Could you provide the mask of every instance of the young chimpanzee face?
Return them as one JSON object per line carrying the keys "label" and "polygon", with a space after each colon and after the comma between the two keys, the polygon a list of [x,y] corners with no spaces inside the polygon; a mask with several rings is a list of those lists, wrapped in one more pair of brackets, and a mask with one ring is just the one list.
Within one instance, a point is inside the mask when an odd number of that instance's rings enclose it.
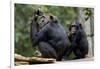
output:
{"label": "young chimpanzee face", "polygon": [[80,23],[76,23],[72,25],[71,25],[69,29],[69,30],[71,34],[75,34],[78,30],[82,29],[82,25]]}
{"label": "young chimpanzee face", "polygon": [[73,34],[75,34],[76,30],[77,32],[76,25],[71,25],[70,29],[70,33]]}

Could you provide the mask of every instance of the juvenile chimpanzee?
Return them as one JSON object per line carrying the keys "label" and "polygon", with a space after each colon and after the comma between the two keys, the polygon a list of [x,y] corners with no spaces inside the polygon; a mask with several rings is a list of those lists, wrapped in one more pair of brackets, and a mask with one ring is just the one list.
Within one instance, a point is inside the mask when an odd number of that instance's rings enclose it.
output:
{"label": "juvenile chimpanzee", "polygon": [[63,55],[64,55],[66,50],[67,50],[68,45],[69,47],[69,40],[67,35],[64,29],[61,24],[60,24],[58,20],[55,16],[51,15],[47,15],[44,14],[40,15],[39,14],[38,20],[37,18],[38,22],[36,21],[39,25],[40,29],[35,35],[35,40],[37,45],[38,43],[38,47],[40,51],[41,52],[43,57],[50,58],[54,58],[58,61],[61,61],[63,57]]}
{"label": "juvenile chimpanzee", "polygon": [[87,53],[88,55],[88,42],[86,34],[82,27],[82,26],[77,20],[75,24],[70,26],[69,31],[70,29],[70,34],[69,38],[71,42],[71,45],[69,49],[69,52],[66,53],[68,53],[67,56],[73,51],[74,55],[75,53],[76,58],[75,59],[85,58],[86,56]]}

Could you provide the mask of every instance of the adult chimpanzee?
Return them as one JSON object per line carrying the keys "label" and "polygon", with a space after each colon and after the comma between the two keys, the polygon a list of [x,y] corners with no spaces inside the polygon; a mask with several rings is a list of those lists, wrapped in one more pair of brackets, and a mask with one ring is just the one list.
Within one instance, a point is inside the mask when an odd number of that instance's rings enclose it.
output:
{"label": "adult chimpanzee", "polygon": [[35,22],[37,22],[38,26],[39,24],[39,29],[40,29],[37,33],[36,32],[34,37],[34,29],[33,32],[32,30],[32,27],[31,30],[32,31],[33,33],[32,35],[34,38],[36,42],[35,44],[38,44],[38,47],[40,51],[41,52],[43,57],[50,58],[54,58],[58,61],[61,61],[64,55],[66,50],[67,50],[67,48],[69,45],[69,40],[67,35],[64,29],[61,24],[60,24],[58,20],[55,16],[51,15],[44,15],[46,14],[39,15],[41,12],[39,13],[39,11],[38,11],[38,14],[35,14],[39,16],[38,17]]}
{"label": "adult chimpanzee", "polygon": [[71,45],[69,49],[69,52],[66,53],[68,53],[67,56],[73,51],[73,52],[76,56],[75,60],[76,59],[85,58],[86,56],[87,53],[88,55],[88,42],[86,34],[82,27],[82,26],[77,20],[76,23],[70,26],[69,31],[70,29],[70,34],[69,38],[71,42]]}
{"label": "adult chimpanzee", "polygon": [[31,25],[30,31],[30,35],[32,43],[32,45],[33,47],[37,45],[37,42],[35,38],[36,38],[35,34],[38,32],[40,27],[39,26],[38,22],[38,18],[43,15],[43,12],[39,11],[41,10],[36,10],[33,15],[31,22],[31,23],[30,27]]}

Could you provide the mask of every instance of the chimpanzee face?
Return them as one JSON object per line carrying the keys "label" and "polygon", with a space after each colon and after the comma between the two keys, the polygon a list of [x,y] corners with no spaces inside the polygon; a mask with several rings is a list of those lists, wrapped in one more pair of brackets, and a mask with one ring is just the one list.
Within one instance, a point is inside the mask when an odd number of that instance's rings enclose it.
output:
{"label": "chimpanzee face", "polygon": [[34,13],[35,19],[36,17],[35,21],[38,25],[40,29],[41,28],[44,27],[46,24],[51,23],[57,23],[58,21],[56,20],[58,20],[55,16],[51,15],[44,14],[42,11],[38,10]]}
{"label": "chimpanzee face", "polygon": [[45,13],[40,10],[36,10],[34,14],[35,21],[37,24],[39,28],[42,28],[47,22],[48,24],[49,18],[49,16],[45,14],[43,14]]}
{"label": "chimpanzee face", "polygon": [[77,30],[76,25],[71,25],[70,28],[70,32],[71,34],[75,34]]}
{"label": "chimpanzee face", "polygon": [[76,23],[72,25],[71,25],[69,29],[71,34],[75,34],[78,30],[82,29],[82,27],[80,23]]}
{"label": "chimpanzee face", "polygon": [[40,28],[41,28],[50,21],[49,16],[47,15],[41,15],[43,16],[39,16],[37,20],[37,22]]}
{"label": "chimpanzee face", "polygon": [[74,26],[72,27],[71,28],[70,33],[74,34],[76,31],[76,27]]}

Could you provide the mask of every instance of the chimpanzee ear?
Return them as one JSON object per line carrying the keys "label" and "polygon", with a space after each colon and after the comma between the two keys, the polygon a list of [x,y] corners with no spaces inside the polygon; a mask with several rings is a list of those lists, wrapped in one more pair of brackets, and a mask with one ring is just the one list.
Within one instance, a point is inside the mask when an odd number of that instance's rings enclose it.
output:
{"label": "chimpanzee ear", "polygon": [[53,15],[50,15],[50,19],[53,20],[54,19]]}
{"label": "chimpanzee ear", "polygon": [[71,31],[71,26],[72,28],[71,24],[69,27],[69,31]]}
{"label": "chimpanzee ear", "polygon": [[35,14],[40,16],[44,14],[43,13],[42,11],[38,9],[38,10],[35,11]]}
{"label": "chimpanzee ear", "polygon": [[79,24],[79,26],[82,30],[82,24]]}
{"label": "chimpanzee ear", "polygon": [[52,15],[50,15],[50,19],[53,23],[57,23],[58,21],[56,17]]}

